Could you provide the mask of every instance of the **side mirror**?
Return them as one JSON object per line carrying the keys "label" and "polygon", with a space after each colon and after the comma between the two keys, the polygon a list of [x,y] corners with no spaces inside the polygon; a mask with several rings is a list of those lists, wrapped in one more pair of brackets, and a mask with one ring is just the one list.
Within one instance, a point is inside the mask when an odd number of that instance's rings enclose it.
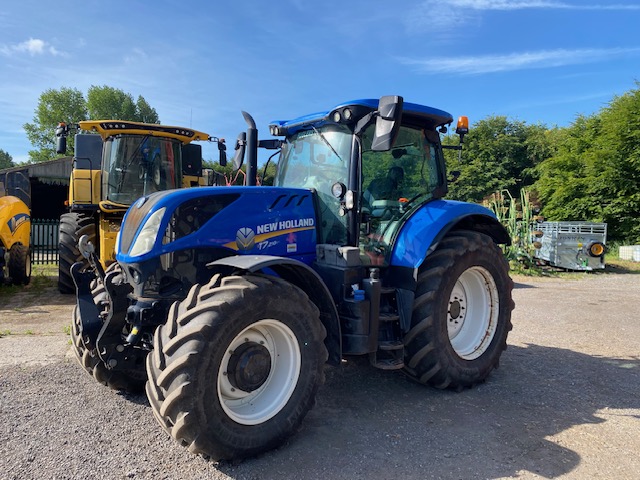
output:
{"label": "side mirror", "polygon": [[60,122],[55,130],[56,140],[56,153],[61,154],[65,154],[67,149],[67,137],[69,130],[67,126],[64,122]]}
{"label": "side mirror", "polygon": [[219,158],[219,162],[220,166],[225,167],[227,164],[226,146],[225,141],[224,139],[219,139],[218,142]]}
{"label": "side mirror", "polygon": [[61,154],[66,154],[67,146],[67,140],[66,136],[58,136],[56,139],[56,153]]}
{"label": "side mirror", "polygon": [[279,139],[268,139],[266,140],[260,140],[258,143],[258,147],[270,150],[274,150],[282,148],[283,141]]}
{"label": "side mirror", "polygon": [[246,140],[247,136],[246,132],[241,132],[238,136],[235,147],[235,154],[233,160],[233,165],[235,170],[239,170],[242,166],[244,160],[246,145]]}
{"label": "side mirror", "polygon": [[384,96],[379,99],[378,114],[376,118],[375,132],[371,147],[371,151],[386,151],[390,150],[397,135],[400,125],[403,109],[403,97],[399,96]]}

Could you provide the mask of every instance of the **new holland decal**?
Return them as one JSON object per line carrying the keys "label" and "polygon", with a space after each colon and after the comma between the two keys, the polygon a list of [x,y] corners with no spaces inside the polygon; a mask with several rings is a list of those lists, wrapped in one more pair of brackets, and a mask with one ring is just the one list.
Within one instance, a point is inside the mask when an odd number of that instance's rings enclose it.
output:
{"label": "new holland decal", "polygon": [[14,235],[19,226],[20,226],[26,222],[30,221],[30,216],[24,213],[20,213],[11,218],[7,223],[12,235]]}
{"label": "new holland decal", "polygon": [[226,243],[225,247],[238,251],[248,252],[258,245],[258,249],[262,250],[275,245],[282,239],[275,238],[286,236],[287,252],[290,253],[297,251],[297,247],[294,233],[307,230],[311,230],[315,228],[315,220],[311,218],[284,220],[257,225],[255,228],[247,227],[240,228],[236,233],[236,237],[235,241]]}

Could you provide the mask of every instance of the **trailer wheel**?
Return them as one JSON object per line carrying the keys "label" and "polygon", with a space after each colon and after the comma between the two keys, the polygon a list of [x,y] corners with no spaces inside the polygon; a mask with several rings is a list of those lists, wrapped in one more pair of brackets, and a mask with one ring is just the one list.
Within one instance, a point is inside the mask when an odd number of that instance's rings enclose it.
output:
{"label": "trailer wheel", "polygon": [[8,270],[13,284],[21,284],[25,285],[29,284],[31,277],[31,257],[29,247],[15,243],[9,251]]}
{"label": "trailer wheel", "polygon": [[300,289],[278,278],[256,275],[221,277],[216,275],[208,284],[193,286],[185,300],[171,306],[167,322],[159,327],[154,338],[154,350],[147,356],[147,394],[155,416],[161,425],[175,440],[188,447],[190,451],[217,460],[239,460],[276,447],[295,432],[314,403],[317,391],[324,378],[323,366],[329,356],[322,340],[327,336],[316,307]]}
{"label": "trailer wheel", "polygon": [[[71,334],[72,348],[77,359],[81,366],[98,382],[115,390],[124,390],[132,392],[141,392],[144,388],[146,381],[146,372],[143,366],[138,370],[109,370],[100,358],[95,350],[87,348],[81,334],[81,321],[77,305],[73,310],[72,317]],[[102,282],[94,279],[91,283],[91,289],[94,303],[99,306],[104,303],[107,298],[106,290]],[[108,267],[107,272],[111,270],[121,269],[118,263],[114,263]],[[107,304],[104,308],[109,308]]]}
{"label": "trailer wheel", "polygon": [[66,294],[70,294],[75,293],[75,285],[70,273],[70,269],[73,264],[79,261],[84,261],[84,258],[78,249],[78,240],[83,235],[88,235],[90,241],[97,247],[96,242],[96,228],[93,217],[79,213],[74,212],[64,214],[60,217],[59,238],[59,267],[58,288],[61,293]]}
{"label": "trailer wheel", "polygon": [[405,373],[418,382],[440,388],[463,389],[484,381],[492,370],[498,367],[500,356],[505,349],[508,332],[512,329],[511,312],[514,307],[512,296],[513,283],[508,274],[508,265],[499,247],[486,235],[469,231],[457,231],[444,238],[434,253],[427,258],[419,273],[410,331],[405,335]]}

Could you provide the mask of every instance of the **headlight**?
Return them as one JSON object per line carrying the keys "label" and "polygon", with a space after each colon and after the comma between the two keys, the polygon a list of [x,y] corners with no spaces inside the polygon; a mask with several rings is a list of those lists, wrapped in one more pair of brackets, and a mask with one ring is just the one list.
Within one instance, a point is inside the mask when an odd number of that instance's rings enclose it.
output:
{"label": "headlight", "polygon": [[129,253],[132,256],[138,256],[143,255],[151,251],[156,240],[159,231],[160,225],[166,209],[165,206],[151,215],[144,225],[137,237]]}

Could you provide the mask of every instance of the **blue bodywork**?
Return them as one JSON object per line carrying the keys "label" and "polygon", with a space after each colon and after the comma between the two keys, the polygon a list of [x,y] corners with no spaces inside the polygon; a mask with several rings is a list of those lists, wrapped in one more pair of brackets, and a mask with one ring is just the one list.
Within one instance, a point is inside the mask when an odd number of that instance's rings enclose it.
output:
{"label": "blue bodywork", "polygon": [[452,226],[465,218],[476,215],[498,220],[489,209],[476,204],[446,200],[435,200],[422,206],[402,226],[396,238],[390,260],[390,265],[414,268],[419,267],[433,248]]}
{"label": "blue bodywork", "polygon": [[316,220],[312,195],[309,190],[271,187],[224,187],[204,187],[191,189],[182,189],[151,195],[145,202],[137,201],[125,214],[123,225],[129,229],[128,217],[137,209],[143,208],[146,202],[154,202],[153,207],[133,226],[138,230],[130,243],[134,243],[143,226],[152,214],[162,208],[167,208],[158,231],[163,233],[167,228],[171,215],[178,206],[193,199],[218,195],[232,196],[237,194],[237,199],[192,233],[169,243],[163,244],[162,234],[158,234],[151,252],[135,257],[128,254],[129,249],[120,245],[116,254],[117,261],[125,263],[142,262],[166,253],[202,247],[220,247],[228,250],[229,255],[242,254],[284,256],[297,259],[311,265],[315,256],[316,232]]}
{"label": "blue bodywork", "polygon": [[[162,208],[167,208],[158,232],[165,232],[171,215],[179,205],[196,198],[220,195],[237,195],[237,199],[223,209],[200,228],[189,235],[163,245],[161,234],[156,238],[154,246],[148,253],[135,257],[119,248],[115,258],[121,263],[139,263],[166,253],[189,249],[214,246],[227,249],[229,255],[270,255],[297,259],[308,265],[313,265],[316,253],[316,218],[313,202],[313,194],[310,190],[275,187],[229,187],[222,189],[217,187],[178,190],[151,195],[147,201],[156,202],[142,220],[137,223],[137,231],[131,244],[135,241],[143,226],[152,214]],[[420,266],[440,238],[455,224],[465,218],[475,215],[495,219],[495,215],[489,210],[479,205],[447,200],[434,200],[417,209],[400,228],[396,236],[389,264],[393,266],[416,268]],[[132,211],[144,206],[144,202],[136,202],[125,215],[123,225],[129,226],[127,220]]]}

